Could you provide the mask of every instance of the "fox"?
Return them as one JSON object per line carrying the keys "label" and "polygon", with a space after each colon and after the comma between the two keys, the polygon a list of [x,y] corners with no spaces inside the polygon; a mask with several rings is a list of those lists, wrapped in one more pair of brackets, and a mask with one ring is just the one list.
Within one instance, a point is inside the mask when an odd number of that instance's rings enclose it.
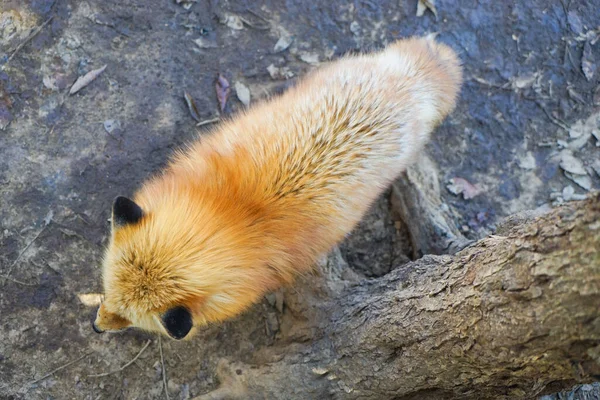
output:
{"label": "fox", "polygon": [[265,100],[234,116],[174,153],[163,170],[146,181],[131,199],[120,195],[113,202],[110,239],[104,255],[102,270],[104,296],[91,327],[97,332],[118,331],[134,327],[178,340],[191,338],[201,327],[238,316],[270,292],[291,284],[300,276],[311,272],[316,262],[349,234],[374,202],[401,173],[417,160],[433,131],[455,108],[462,82],[462,63],[450,46],[428,37],[413,37],[398,40],[379,51],[348,55],[317,68],[280,96]]}

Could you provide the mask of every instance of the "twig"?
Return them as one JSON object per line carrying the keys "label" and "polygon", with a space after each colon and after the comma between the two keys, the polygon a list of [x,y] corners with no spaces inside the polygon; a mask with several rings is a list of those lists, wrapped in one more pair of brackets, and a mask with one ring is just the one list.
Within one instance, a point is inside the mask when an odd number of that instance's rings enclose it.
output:
{"label": "twig", "polygon": [[51,376],[57,372],[68,367],[69,366],[74,364],[80,361],[88,356],[94,352],[88,352],[82,356],[77,359],[67,363],[49,372],[43,376],[28,383],[31,385],[43,380]]}
{"label": "twig", "polygon": [[472,80],[476,82],[492,88],[495,88],[503,90],[512,91],[512,90],[508,85],[508,83],[504,84],[505,85],[500,85],[489,82],[481,77],[474,76],[473,75]]}
{"label": "twig", "polygon": [[166,371],[164,361],[162,346],[162,338],[163,337],[159,336],[159,347],[161,359],[162,373],[164,387],[166,399],[169,400],[168,388],[166,375]]}
{"label": "twig", "polygon": [[544,112],[550,121],[561,128],[567,131],[568,132],[569,131],[569,127],[568,126],[551,115],[546,109],[540,102],[536,101],[536,103]]}
{"label": "twig", "polygon": [[5,65],[9,65],[8,64],[25,45],[30,41],[52,20],[54,16],[50,16],[44,23],[38,27],[19,45],[18,46],[8,59]]}
{"label": "twig", "polygon": [[218,117],[216,118],[210,119],[202,121],[197,123],[196,126],[201,126],[218,122],[221,119]]}
{"label": "twig", "polygon": [[141,355],[144,352],[151,342],[151,340],[148,340],[142,348],[134,358],[121,367],[115,370],[108,372],[97,374],[88,375],[88,377],[102,377],[106,376],[123,371],[125,369],[135,362]]}
{"label": "twig", "polygon": [[27,250],[38,238],[46,228],[48,226],[49,222],[44,225],[31,241],[27,244],[19,254],[17,257],[10,266],[6,274],[2,276],[5,279],[4,284],[8,278],[9,280],[9,277],[15,265],[16,265],[23,255]]}
{"label": "twig", "polygon": [[37,283],[29,283],[20,281],[12,278],[6,275],[0,275],[0,277],[5,279],[6,280],[19,284],[27,286],[35,286],[39,284]]}

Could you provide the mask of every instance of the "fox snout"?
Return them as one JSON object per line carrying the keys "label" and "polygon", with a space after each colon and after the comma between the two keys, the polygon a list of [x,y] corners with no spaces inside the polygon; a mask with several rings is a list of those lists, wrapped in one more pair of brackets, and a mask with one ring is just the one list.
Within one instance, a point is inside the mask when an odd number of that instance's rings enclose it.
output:
{"label": "fox snout", "polygon": [[92,324],[92,329],[97,333],[102,333],[106,331],[119,331],[131,326],[131,322],[125,318],[118,315],[110,312],[106,310],[104,304],[101,304],[97,311],[96,317]]}

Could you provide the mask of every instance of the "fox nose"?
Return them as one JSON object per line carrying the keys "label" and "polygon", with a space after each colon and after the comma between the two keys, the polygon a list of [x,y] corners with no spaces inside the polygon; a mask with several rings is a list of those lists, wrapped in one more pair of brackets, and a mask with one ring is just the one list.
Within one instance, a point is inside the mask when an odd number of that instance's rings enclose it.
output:
{"label": "fox nose", "polygon": [[100,329],[96,326],[95,322],[92,322],[92,327],[94,331],[95,332],[99,334],[104,332],[104,331]]}

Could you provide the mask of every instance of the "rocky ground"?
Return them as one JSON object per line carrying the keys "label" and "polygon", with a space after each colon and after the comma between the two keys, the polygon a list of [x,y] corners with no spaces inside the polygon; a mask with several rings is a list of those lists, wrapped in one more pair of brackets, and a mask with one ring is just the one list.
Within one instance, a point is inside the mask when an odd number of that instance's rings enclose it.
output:
{"label": "rocky ground", "polygon": [[[498,220],[511,213],[578,198],[600,184],[600,9],[596,1],[533,1],[523,2],[438,0],[417,17],[417,0],[369,0],[343,1],[271,0],[241,1],[105,0],[2,0],[0,7],[0,316],[0,398],[55,399],[143,399],[166,398],[165,381],[171,399],[186,399],[212,390],[218,383],[215,373],[220,356],[249,364],[260,363],[260,349],[283,340],[302,340],[302,330],[292,323],[295,304],[282,305],[273,295],[236,320],[207,328],[191,342],[163,341],[136,331],[98,336],[90,329],[93,299],[81,295],[101,292],[99,264],[108,233],[109,206],[115,195],[128,194],[163,165],[171,151],[208,129],[214,119],[230,116],[252,103],[284,91],[298,77],[322,63],[349,52],[376,49],[402,36],[433,33],[459,52],[464,62],[465,82],[458,108],[436,133],[427,153],[436,161],[445,203],[456,216],[456,224],[468,238],[476,239],[492,231]],[[380,276],[411,256],[390,206],[389,193],[379,200],[370,215],[340,248],[340,255],[353,270],[366,276]],[[219,74],[232,89],[223,111],[216,87]],[[595,386],[584,386],[563,398],[599,398]],[[98,76],[74,94],[69,94],[76,79],[96,70]],[[195,104],[191,113],[183,95],[186,91]]]}

